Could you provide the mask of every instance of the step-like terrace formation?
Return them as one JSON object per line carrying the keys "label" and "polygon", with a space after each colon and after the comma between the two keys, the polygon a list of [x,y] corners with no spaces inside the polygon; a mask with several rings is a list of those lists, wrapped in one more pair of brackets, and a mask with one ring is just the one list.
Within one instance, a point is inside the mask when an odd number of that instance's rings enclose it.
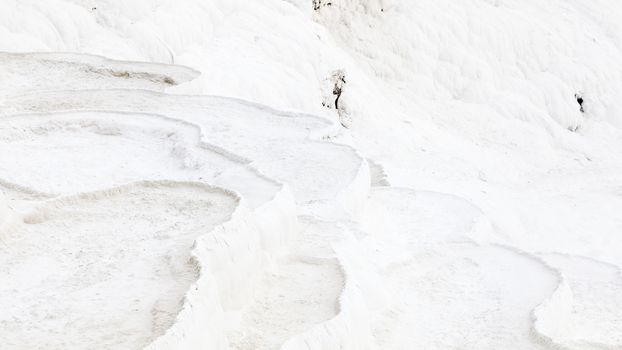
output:
{"label": "step-like terrace formation", "polygon": [[[335,143],[344,139],[338,123],[313,116],[280,112],[264,106],[224,97],[168,95],[165,89],[195,77],[197,73],[182,67],[114,61],[92,56],[56,54],[2,54],[0,67],[7,80],[0,92],[0,137],[3,161],[0,165],[0,236],[3,255],[0,303],[7,312],[0,315],[0,340],[9,349],[28,347],[147,349],[326,349],[405,348],[414,344],[431,349],[462,346],[469,349],[566,347],[579,349],[616,346],[620,339],[601,335],[597,344],[567,337],[563,330],[591,323],[608,306],[591,297],[584,287],[598,281],[603,296],[612,296],[619,285],[619,270],[594,262],[604,272],[596,277],[575,273],[564,275],[576,258],[534,254],[485,243],[491,229],[479,209],[463,198],[391,188],[370,190],[370,185],[386,185],[381,164],[370,166],[351,146]],[[620,320],[610,309],[602,323],[610,327]],[[570,313],[577,318],[560,326],[556,322]],[[535,280],[538,288],[524,288]]]}
{"label": "step-like terrace formation", "polygon": [[[260,106],[232,99],[167,95],[155,92],[193,76],[195,72],[179,67],[116,62],[97,57],[76,55],[3,55],[2,67],[9,77],[0,109],[0,136],[7,161],[0,166],[0,185],[16,211],[4,210],[3,242],[12,254],[7,254],[1,299],[5,304],[16,298],[25,282],[32,296],[14,304],[1,323],[4,344],[13,349],[21,346],[137,348],[222,348],[227,347],[274,348],[318,324],[328,321],[340,313],[339,301],[345,281],[344,271],[329,244],[316,253],[302,248],[317,243],[298,228],[297,214],[345,221],[355,214],[369,184],[367,164],[351,148],[321,140],[339,136],[339,129],[331,122],[308,115],[286,114]],[[314,306],[297,308],[297,317],[291,318],[292,307],[316,299]],[[49,263],[49,276],[42,278],[35,270]],[[86,313],[77,318],[77,308],[91,307],[97,315]],[[252,331],[255,321],[265,326],[259,336]],[[272,298],[281,289],[287,289],[285,298]],[[334,285],[329,291],[323,284],[328,281]],[[301,243],[297,249],[291,250],[288,245]]]}

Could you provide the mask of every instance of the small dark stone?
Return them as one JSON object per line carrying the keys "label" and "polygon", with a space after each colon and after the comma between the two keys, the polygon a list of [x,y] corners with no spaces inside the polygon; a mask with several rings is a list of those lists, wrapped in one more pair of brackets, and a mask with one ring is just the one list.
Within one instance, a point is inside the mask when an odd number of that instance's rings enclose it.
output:
{"label": "small dark stone", "polygon": [[577,93],[576,95],[575,93],[575,97],[577,101],[580,106],[580,110],[583,114],[584,112],[584,105],[583,107],[584,100],[581,95]]}

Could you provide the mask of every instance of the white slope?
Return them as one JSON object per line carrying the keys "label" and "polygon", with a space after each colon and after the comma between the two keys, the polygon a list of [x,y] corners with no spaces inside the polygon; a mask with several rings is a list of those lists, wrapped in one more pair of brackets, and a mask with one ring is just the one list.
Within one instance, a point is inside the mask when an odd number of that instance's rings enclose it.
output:
{"label": "white slope", "polygon": [[622,272],[618,266],[586,257],[566,254],[543,254],[542,257],[547,263],[563,272],[560,277],[560,284],[552,298],[536,310],[537,320],[535,329],[543,340],[562,348],[578,349],[607,348],[618,348],[622,342],[618,328],[622,325],[622,318],[619,311],[622,306]]}
{"label": "white slope", "polygon": [[373,318],[372,324],[379,349],[405,349],[411,347],[430,349],[460,348],[465,349],[543,349],[531,335],[531,315],[533,310],[553,293],[557,285],[555,272],[536,258],[498,246],[478,243],[471,238],[471,234],[482,228],[482,213],[468,202],[456,197],[439,193],[414,191],[396,188],[380,188],[373,191],[369,204],[370,215],[364,224],[372,234],[362,240],[388,295],[386,309]]}
{"label": "white slope", "polygon": [[[297,241],[295,219],[291,216],[296,209],[285,188],[262,173],[287,182],[295,194],[299,212],[323,217],[348,219],[358,208],[368,186],[367,164],[350,147],[321,141],[324,137],[338,136],[340,132],[333,123],[312,116],[282,113],[265,107],[231,99],[164,95],[144,90],[124,89],[91,89],[100,78],[97,72],[89,72],[75,78],[78,86],[85,86],[87,90],[62,90],[66,85],[49,83],[45,92],[30,92],[21,96],[19,89],[9,90],[13,94],[2,108],[1,135],[8,162],[0,169],[4,189],[25,213],[42,198],[107,188],[138,180],[182,180],[217,184],[236,191],[249,202],[254,214],[231,214],[232,227],[219,234],[206,231],[196,237],[194,253],[202,273],[178,283],[172,281],[170,289],[155,288],[167,298],[173,298],[169,289],[187,291],[182,309],[166,309],[170,322],[150,334],[146,328],[149,318],[142,314],[143,323],[132,319],[126,321],[132,331],[116,330],[141,339],[109,335],[116,328],[95,330],[91,336],[79,331],[72,343],[87,346],[113,346],[101,339],[112,337],[117,346],[134,348],[151,343],[150,348],[222,346],[226,333],[232,346],[273,348],[314,326],[329,320],[338,313],[338,301],[345,280],[333,250],[328,245],[321,251],[290,251],[279,257],[269,257],[283,250],[288,241],[299,248],[317,243],[318,236],[309,241],[306,232]],[[58,328],[48,331],[38,328],[29,336],[35,344],[58,348],[66,345],[52,335]],[[121,86],[140,86],[140,79],[151,79],[146,75],[115,76]],[[119,312],[128,311],[122,298],[108,291],[96,291],[106,296],[111,305],[119,304]],[[52,75],[69,74],[75,67],[69,63],[47,67]],[[7,341],[18,346],[26,339],[15,329],[7,329]],[[41,321],[23,314],[18,316],[21,325],[39,325]],[[102,220],[92,225],[101,226],[115,214],[102,205]],[[110,283],[115,286],[131,283],[135,277],[120,276]],[[105,313],[93,323],[113,323],[115,315]],[[71,314],[50,311],[64,323]],[[271,260],[273,268],[262,277],[263,264]],[[42,282],[32,292],[39,293],[51,287]],[[185,264],[188,258],[177,255],[173,264]],[[144,234],[156,234],[160,229],[147,227]],[[45,230],[56,236],[60,229],[53,226]],[[73,227],[69,217],[59,225]],[[59,285],[63,287],[71,282],[60,277]],[[102,84],[104,88],[116,84],[113,79]],[[203,286],[197,294],[190,283]],[[34,63],[24,60],[21,68],[25,68]],[[283,293],[284,297],[274,299],[274,292]],[[159,322],[152,312],[150,324]],[[129,213],[141,207],[121,209]],[[100,247],[104,251],[113,251],[115,247]],[[37,82],[38,72],[28,79]],[[63,252],[50,250],[50,257]],[[149,277],[149,271],[138,271],[143,276]],[[7,286],[20,282],[11,278]],[[295,320],[289,315],[297,308]],[[321,160],[329,153],[332,160]],[[319,225],[313,218],[311,228]],[[80,301],[68,300],[70,306]],[[197,206],[190,203],[187,211]],[[136,294],[144,292],[136,286]],[[326,283],[332,284],[329,292]]]}
{"label": "white slope", "polygon": [[[278,112],[269,108],[245,102],[213,97],[184,96],[176,95],[169,96],[147,91],[112,90],[102,91],[87,90],[83,91],[65,91],[36,94],[14,95],[3,107],[15,113],[22,112],[98,110],[131,111],[162,115],[199,126],[204,139],[211,144],[244,157],[265,174],[290,185],[303,213],[312,212],[325,217],[336,216],[337,207],[328,212],[323,206],[341,195],[362,166],[362,159],[349,147],[322,142],[322,138],[339,136],[339,131],[333,123],[314,116]],[[317,177],[307,176],[314,173],[322,173]]]}
{"label": "white slope", "polygon": [[[3,0],[0,15],[0,50],[15,52],[81,52],[118,59],[181,64],[193,69],[120,62],[76,55],[4,54],[0,64],[0,114],[23,123],[36,113],[43,118],[116,117],[127,116],[148,130],[153,119],[160,129],[186,129],[180,123],[200,131],[199,142],[257,176],[209,176],[199,180],[190,171],[171,171],[171,158],[139,149],[165,146],[159,136],[147,137],[138,131],[135,145],[119,144],[145,160],[149,167],[109,168],[108,178],[93,178],[89,186],[112,186],[117,173],[123,181],[151,176],[156,166],[167,165],[157,177],[210,182],[238,191],[254,210],[250,216],[260,227],[261,244],[236,244],[230,255],[210,254],[213,266],[200,282],[215,278],[221,290],[187,296],[194,308],[211,312],[186,312],[153,348],[366,349],[454,348],[465,349],[618,349],[622,344],[618,296],[620,287],[622,137],[620,108],[622,67],[622,4],[613,0],[584,1],[488,0],[459,2],[446,0],[263,0],[259,1],[227,0],[90,0]],[[4,140],[0,150],[1,188],[18,212],[54,194],[36,190],[58,188],[57,184],[31,170],[49,154],[75,160],[90,151],[73,145],[71,157],[52,145],[69,145],[71,140],[49,139],[26,169],[28,151]],[[417,190],[390,189],[373,191],[368,203],[387,208],[364,212],[370,178],[373,185],[394,185]],[[269,200],[253,191],[263,181],[266,185]],[[182,94],[229,96],[251,102],[208,96],[186,96]],[[252,263],[235,258],[252,251]],[[582,114],[575,94],[585,99]],[[296,212],[304,230],[296,231]],[[318,302],[317,307],[306,307],[304,300]],[[328,117],[332,123],[300,112]],[[351,129],[342,134],[338,121]],[[195,325],[208,324],[202,335]],[[482,217],[478,226],[470,225],[473,218]],[[353,146],[328,144],[332,140]]]}
{"label": "white slope", "polygon": [[278,262],[279,266],[267,272],[264,276],[256,295],[256,301],[242,314],[240,328],[231,332],[229,337],[232,348],[241,350],[258,349],[277,349],[292,337],[303,333],[316,325],[327,321],[335,317],[339,311],[338,299],[343,288],[344,277],[338,263],[335,259],[293,255],[281,258]]}
{"label": "white slope", "polygon": [[21,54],[1,53],[0,60],[2,67],[0,71],[4,84],[2,92],[10,94],[25,90],[31,92],[65,89],[112,88],[124,88],[147,89],[161,91],[169,87],[191,80],[200,74],[189,68],[145,63],[114,61],[103,57],[61,53],[39,53]]}
{"label": "white slope", "polygon": [[0,320],[3,348],[10,349],[39,348],[99,348],[116,349],[141,348],[163,334],[174,322],[186,293],[198,276],[198,262],[191,258],[191,249],[196,238],[212,230],[214,226],[228,220],[238,203],[235,196],[215,188],[183,183],[146,183],[142,182],[95,193],[82,194],[46,203],[2,236],[3,246],[0,264],[1,280],[0,300],[12,302],[4,304]]}
{"label": "white slope", "polygon": [[[0,167],[0,175],[6,182],[30,189],[38,193],[46,193],[50,196],[104,188],[133,181],[171,179],[200,181],[204,179],[216,184],[227,184],[244,195],[253,206],[258,206],[270,200],[279,189],[278,185],[262,177],[256,172],[201,143],[200,130],[192,125],[154,115],[95,112],[45,115],[15,115],[0,119],[1,128],[0,138],[3,142],[7,162]],[[48,148],[49,143],[56,146],[52,149]],[[84,149],[89,149],[89,154],[83,153]],[[44,173],[39,169],[48,169]]]}

